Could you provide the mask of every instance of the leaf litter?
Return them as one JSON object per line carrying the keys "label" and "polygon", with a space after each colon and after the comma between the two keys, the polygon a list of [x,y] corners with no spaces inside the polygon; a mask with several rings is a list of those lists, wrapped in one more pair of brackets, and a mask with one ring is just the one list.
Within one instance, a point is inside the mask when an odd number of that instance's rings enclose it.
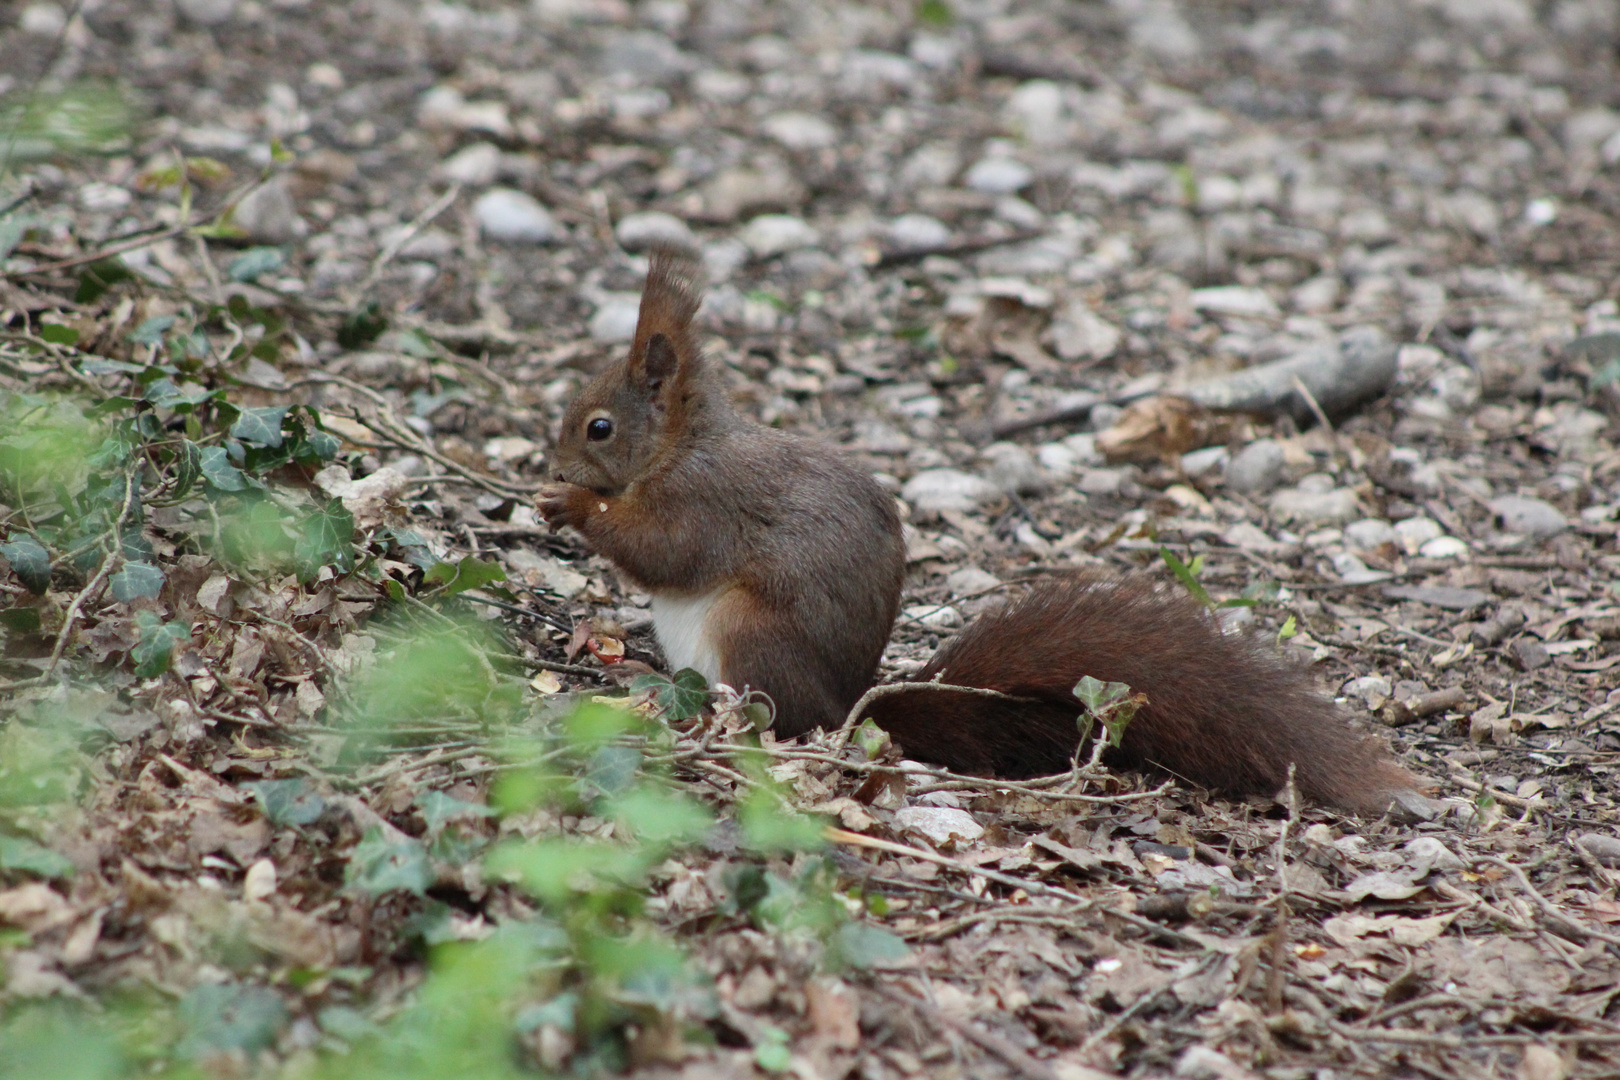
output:
{"label": "leaf litter", "polygon": [[[1593,86],[1612,85],[1614,27],[1593,4],[1562,3],[1548,25],[1443,6],[1382,27],[1349,10],[1256,21],[1220,6],[837,7],[802,17],[747,5],[752,30],[679,5],[612,6],[572,22],[545,5],[356,13],[368,27],[291,43],[223,95],[135,61],[139,6],[110,3],[63,22],[62,45],[148,92],[179,128],[135,128],[102,87],[39,88],[7,153],[28,191],[1,199],[5,718],[0,734],[1,1075],[107,1076],[192,1062],[211,1075],[508,1075],[512,1070],[727,1075],[1613,1075],[1617,966],[1615,484],[1616,119]],[[987,480],[963,506],[913,513],[907,606],[972,614],[1025,572],[1069,565],[1156,566],[1295,651],[1438,785],[1431,820],[1361,822],[1084,767],[1047,782],[999,783],[909,764],[870,731],[776,743],[753,702],[659,667],[646,606],[568,536],[547,535],[528,506],[552,423],[585,371],[617,349],[596,312],[637,283],[627,221],[649,207],[696,225],[714,276],[711,352],[766,421],[836,436],[896,486],[935,469]],[[1367,325],[1402,343],[1388,394],[1312,427],[1309,389],[1278,416],[1211,417],[1164,392],[1279,363]],[[550,246],[503,243],[432,176],[469,146],[550,206]],[[259,53],[263,28],[292,31],[291,12],[182,4],[196,70]],[[759,126],[736,104],[809,89],[851,157],[781,109]],[[950,626],[918,618],[899,625],[885,671],[913,670]],[[33,58],[53,10],[34,4],[0,47]],[[782,251],[736,217],[801,215]],[[928,250],[899,245],[900,214],[927,215]],[[1020,439],[1022,456],[975,447],[985,430]],[[819,43],[791,89],[794,37]]]}

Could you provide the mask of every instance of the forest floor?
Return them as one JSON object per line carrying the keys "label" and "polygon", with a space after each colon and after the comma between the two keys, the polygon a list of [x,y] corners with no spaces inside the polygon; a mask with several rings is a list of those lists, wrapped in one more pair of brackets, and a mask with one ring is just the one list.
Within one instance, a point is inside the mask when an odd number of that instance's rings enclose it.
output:
{"label": "forest floor", "polygon": [[[1616,1077],[1620,1064],[1620,14],[1609,0],[1327,0],[1281,5],[1165,0],[773,4],[756,1],[99,0],[3,8],[0,18],[0,966],[0,1077],[596,1075],[865,1077]],[[743,409],[767,423],[839,443],[908,507],[908,586],[884,674],[911,672],[955,628],[1041,570],[1103,566],[1197,584],[1237,627],[1273,638],[1434,787],[1427,812],[1369,821],[1120,772],[1024,786],[939,774],[848,731],[777,743],[736,695],[664,677],[645,598],[531,508],[561,408],[628,337],[650,243],[699,245],[710,277],[701,331]],[[1396,356],[1390,384],[1331,413],[1212,415],[1157,395],[1377,331]]]}

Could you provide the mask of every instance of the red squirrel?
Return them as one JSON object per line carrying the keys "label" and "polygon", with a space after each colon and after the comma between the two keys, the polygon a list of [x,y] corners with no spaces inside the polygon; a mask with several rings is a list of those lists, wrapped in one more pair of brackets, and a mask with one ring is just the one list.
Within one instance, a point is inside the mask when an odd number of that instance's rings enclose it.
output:
{"label": "red squirrel", "polygon": [[[697,263],[683,251],[655,249],[629,354],[596,377],[567,408],[537,507],[552,526],[571,525],[633,584],[651,595],[655,632],[672,668],[694,667],[711,681],[767,693],[775,707],[774,731],[780,738],[838,726],[873,681],[899,607],[906,566],[900,521],[892,496],[833,448],[762,426],[740,414],[694,340],[691,324],[701,301]],[[1038,580],[1024,598],[981,616],[937,653],[913,679],[999,690],[1023,702],[929,688],[875,697],[866,713],[916,758],[958,770],[1016,778],[1068,769],[1081,742],[1074,686],[1083,675],[1128,685],[1148,699],[1128,725],[1114,760],[1153,767],[1228,794],[1275,794],[1286,785],[1290,762],[1304,798],[1356,812],[1376,813],[1420,783],[1263,642],[1223,632],[1210,613],[1188,595],[1146,578],[1079,573]]]}

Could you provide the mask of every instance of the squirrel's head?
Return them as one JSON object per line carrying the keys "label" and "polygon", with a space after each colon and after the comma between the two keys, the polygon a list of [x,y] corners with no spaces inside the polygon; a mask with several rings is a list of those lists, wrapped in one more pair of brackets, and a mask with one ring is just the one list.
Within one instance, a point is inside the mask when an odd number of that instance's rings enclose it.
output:
{"label": "squirrel's head", "polygon": [[657,458],[674,446],[689,429],[701,387],[701,355],[692,340],[691,323],[699,305],[698,265],[691,255],[676,249],[654,249],[634,339],[628,355],[598,375],[568,407],[547,465],[552,478],[589,488],[602,494],[617,494],[643,475]]}

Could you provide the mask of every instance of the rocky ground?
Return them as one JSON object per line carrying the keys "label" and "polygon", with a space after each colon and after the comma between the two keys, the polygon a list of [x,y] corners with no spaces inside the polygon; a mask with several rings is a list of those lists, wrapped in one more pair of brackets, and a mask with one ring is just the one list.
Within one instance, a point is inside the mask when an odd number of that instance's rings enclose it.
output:
{"label": "rocky ground", "polygon": [[[1283,639],[1435,786],[1432,817],[1402,823],[1221,799],[1133,774],[1090,785],[1096,804],[1031,790],[914,776],[906,792],[868,777],[837,738],[798,758],[766,739],[773,773],[808,808],[880,844],[851,842],[836,861],[838,890],[911,947],[882,963],[834,964],[738,914],[735,841],[683,850],[653,874],[648,917],[688,949],[710,996],[655,1039],[630,1025],[620,1058],[591,1056],[586,1035],[552,1016],[521,1036],[523,1068],[630,1068],[652,1076],[1615,1076],[1620,1017],[1620,12],[1606,0],[1325,0],[1290,4],[924,0],[916,4],[535,0],[528,4],[208,0],[12,4],[0,13],[0,104],[12,163],[0,192],[0,379],[16,411],[45,390],[99,403],[77,425],[134,410],[200,446],[129,471],[98,550],[37,527],[15,477],[37,445],[4,440],[11,760],[69,713],[89,752],[60,817],[7,795],[0,848],[5,1004],[106,995],[137,984],[181,1002],[182,1049],[218,1074],[307,1075],[409,1002],[424,975],[415,918],[450,905],[444,939],[474,938],[533,912],[505,886],[480,882],[477,862],[436,851],[432,886],[355,891],[357,843],[471,835],[502,761],[489,730],[428,726],[356,766],[337,718],[395,640],[382,612],[429,608],[436,566],[500,565],[509,606],[496,615],[527,701],[597,685],[600,655],[660,664],[644,598],[534,517],[529,496],[563,405],[630,336],[646,249],[662,239],[700,246],[711,280],[699,319],[741,405],[765,422],[842,443],[909,511],[905,614],[886,671],[910,671],[964,620],[1043,568],[1102,565],[1168,576],[1161,549],[1185,562],[1216,601],[1249,596],[1222,613]],[[1393,381],[1368,401],[1225,416],[1157,396],[1375,331],[1398,349]],[[262,551],[232,559],[214,497],[262,473],[285,509],[307,511],[297,574]],[[206,990],[260,1003],[254,1036],[203,1037]],[[723,811],[748,785],[696,754],[672,775]],[[601,832],[593,817],[501,822],[499,835]],[[294,810],[247,784],[297,782],[326,811]],[[147,512],[127,477],[166,477]],[[68,100],[55,127],[30,102]]]}

